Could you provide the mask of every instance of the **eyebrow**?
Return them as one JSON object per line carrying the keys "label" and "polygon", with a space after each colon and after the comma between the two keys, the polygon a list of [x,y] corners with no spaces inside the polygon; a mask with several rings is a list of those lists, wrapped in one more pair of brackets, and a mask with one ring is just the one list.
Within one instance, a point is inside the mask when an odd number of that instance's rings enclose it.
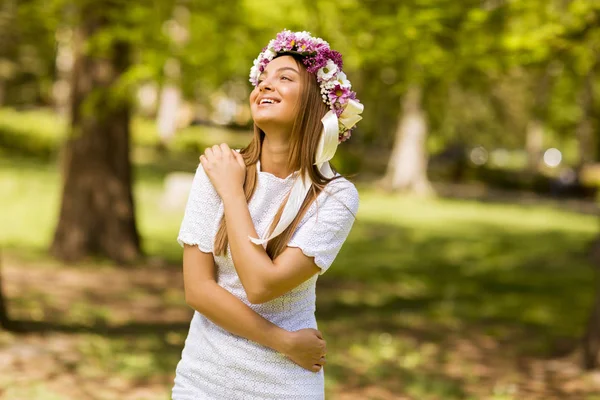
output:
{"label": "eyebrow", "polygon": [[[281,67],[276,70],[276,72],[280,72],[284,70],[289,70],[294,72],[298,74],[299,74],[299,71],[291,67]],[[264,75],[268,75],[266,70],[260,74],[260,76]]]}

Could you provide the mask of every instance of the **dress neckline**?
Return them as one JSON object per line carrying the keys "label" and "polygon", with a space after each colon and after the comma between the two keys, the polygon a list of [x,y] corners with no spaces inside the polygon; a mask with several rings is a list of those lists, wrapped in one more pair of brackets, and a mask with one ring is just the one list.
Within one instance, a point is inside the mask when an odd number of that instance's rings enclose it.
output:
{"label": "dress neckline", "polygon": [[264,171],[261,170],[261,166],[260,161],[259,159],[256,164],[257,171],[258,173],[283,183],[287,183],[289,181],[298,174],[298,170],[292,173],[285,178],[282,178],[278,177],[271,173]]}

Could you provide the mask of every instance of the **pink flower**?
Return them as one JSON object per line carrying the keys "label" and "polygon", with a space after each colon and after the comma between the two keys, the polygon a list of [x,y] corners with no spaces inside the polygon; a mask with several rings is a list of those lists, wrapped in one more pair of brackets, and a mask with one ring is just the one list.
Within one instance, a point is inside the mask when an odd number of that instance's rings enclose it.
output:
{"label": "pink flower", "polygon": [[355,100],[356,98],[356,93],[345,87],[342,87],[338,81],[334,86],[328,93],[328,98],[334,109],[338,117],[343,111],[344,107],[350,99]]}

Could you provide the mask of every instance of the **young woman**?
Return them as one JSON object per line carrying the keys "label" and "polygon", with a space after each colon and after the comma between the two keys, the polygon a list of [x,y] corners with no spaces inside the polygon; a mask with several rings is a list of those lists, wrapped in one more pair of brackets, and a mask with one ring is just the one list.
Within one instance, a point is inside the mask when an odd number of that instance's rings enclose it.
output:
{"label": "young woman", "polygon": [[254,124],[254,138],[247,147],[237,153],[224,144],[206,149],[193,182],[178,240],[184,247],[183,265],[186,301],[195,311],[176,373],[173,400],[209,400],[324,399],[325,343],[315,320],[315,286],[318,276],[326,271],[333,262],[352,227],[358,207],[358,194],[353,184],[333,171],[327,162],[332,158],[339,143],[350,137],[350,130],[360,118],[363,107],[356,99],[342,68],[341,55],[330,49],[326,42],[305,32],[282,31],[260,55],[251,71],[250,80],[255,86],[249,98]]}

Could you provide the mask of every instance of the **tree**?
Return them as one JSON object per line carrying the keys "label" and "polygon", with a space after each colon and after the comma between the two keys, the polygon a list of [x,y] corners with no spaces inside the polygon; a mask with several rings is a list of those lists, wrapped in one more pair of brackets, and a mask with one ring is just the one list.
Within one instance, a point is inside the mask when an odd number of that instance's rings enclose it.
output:
{"label": "tree", "polygon": [[6,329],[10,327],[11,323],[6,305],[4,294],[2,268],[2,254],[0,249],[0,328]]}
{"label": "tree", "polygon": [[425,196],[433,193],[433,189],[427,177],[427,153],[426,148],[427,128],[427,120],[422,108],[422,101],[423,91],[421,86],[416,85],[409,88],[406,94],[403,98],[394,147],[388,165],[387,176],[388,186],[395,190],[409,190],[415,194]]}
{"label": "tree", "polygon": [[[597,81],[597,71],[600,64],[600,13],[600,4],[580,1],[573,1],[570,5],[574,17],[564,35],[570,58],[572,62],[571,73],[578,78],[578,104],[580,112],[575,131],[577,136],[579,152],[578,166],[581,167],[586,163],[599,160],[592,159],[599,154],[594,154],[592,142],[596,140],[596,146],[600,145],[600,131],[596,117],[598,113],[594,107],[596,95],[594,91]],[[588,369],[598,368],[600,364],[600,236],[592,245],[591,259],[596,273],[595,297],[583,340],[584,366]]]}
{"label": "tree", "polygon": [[130,103],[120,80],[130,64],[131,47],[126,38],[126,2],[105,0],[101,2],[83,1],[75,5],[77,22],[74,32],[75,60],[73,68],[72,83],[70,135],[66,145],[63,162],[64,180],[60,215],[51,249],[52,253],[61,260],[74,261],[91,254],[101,254],[119,262],[131,262],[140,255],[140,240],[136,226],[131,180],[130,149]]}
{"label": "tree", "polygon": [[[461,121],[460,114],[455,118],[447,118],[451,112],[464,112],[462,105],[457,109],[447,110],[451,89],[462,76],[468,76],[472,81],[474,73],[485,77],[497,63],[498,31],[502,29],[505,21],[501,18],[506,7],[503,2],[489,1],[452,2],[447,0],[413,1],[400,2],[388,0],[377,1],[368,0],[361,2],[344,2],[338,16],[327,9],[327,24],[322,24],[324,28],[330,26],[332,31],[340,27],[338,42],[350,44],[345,50],[355,71],[359,71],[358,92],[367,105],[364,113],[365,123],[360,126],[360,133],[365,132],[370,142],[393,147],[383,182],[391,190],[424,194],[433,193],[427,175],[430,133],[437,135],[455,131],[439,125],[441,120]],[[321,12],[333,2],[322,0],[318,2]],[[369,25],[369,31],[360,28]]]}

